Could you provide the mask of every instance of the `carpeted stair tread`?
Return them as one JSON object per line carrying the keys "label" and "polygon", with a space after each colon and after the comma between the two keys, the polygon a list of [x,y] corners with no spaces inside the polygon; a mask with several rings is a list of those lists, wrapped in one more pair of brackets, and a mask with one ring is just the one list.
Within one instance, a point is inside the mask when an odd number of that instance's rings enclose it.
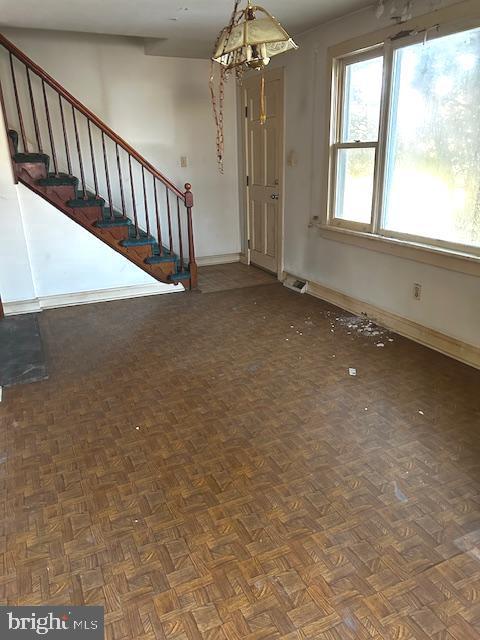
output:
{"label": "carpeted stair tread", "polygon": [[169,279],[174,282],[191,279],[190,278],[191,276],[190,271],[183,271],[173,274],[171,274]]}
{"label": "carpeted stair tread", "polygon": [[[105,221],[109,220],[111,217],[111,213],[110,206],[106,204],[103,208],[102,216]],[[119,211],[114,208],[113,209],[113,214],[115,219],[119,218],[123,218],[123,214]]]}
{"label": "carpeted stair tread", "polygon": [[78,208],[98,206],[103,208],[105,204],[105,199],[101,198],[90,192],[86,192],[86,199],[84,196],[83,191],[77,191],[77,197],[71,200],[66,203],[68,207],[74,208]]}
{"label": "carpeted stair tread", "polygon": [[97,221],[94,225],[100,228],[109,228],[127,226],[131,226],[132,224],[131,220],[127,218],[119,217],[113,220],[104,218],[102,221]]}
{"label": "carpeted stair tread", "polygon": [[40,186],[72,186],[76,188],[78,184],[78,179],[74,176],[65,173],[61,173],[57,174],[50,173],[46,178],[39,179],[36,183]]}
{"label": "carpeted stair tread", "polygon": [[164,253],[161,257],[159,254],[155,254],[144,260],[146,264],[159,264],[163,263],[170,262],[178,263],[179,259],[175,254],[169,254],[168,252],[164,252]]}
{"label": "carpeted stair tread", "polygon": [[144,231],[140,229],[139,230],[138,238],[136,235],[136,231],[134,225],[129,227],[129,237],[121,242],[121,245],[125,247],[134,246],[139,246],[152,245],[152,253],[158,253],[158,245],[156,239],[151,235],[149,235]]}
{"label": "carpeted stair tread", "polygon": [[50,160],[49,156],[45,154],[41,153],[16,153],[14,156],[14,161],[18,164],[22,164],[27,163],[31,164],[42,163],[48,168]]}

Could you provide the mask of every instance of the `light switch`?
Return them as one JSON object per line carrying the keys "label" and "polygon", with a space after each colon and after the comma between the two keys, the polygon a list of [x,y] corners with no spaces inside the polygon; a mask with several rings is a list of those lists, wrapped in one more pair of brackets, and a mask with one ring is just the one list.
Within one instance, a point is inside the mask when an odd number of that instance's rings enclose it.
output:
{"label": "light switch", "polygon": [[182,156],[180,159],[180,163],[182,168],[186,168],[187,166],[187,156]]}

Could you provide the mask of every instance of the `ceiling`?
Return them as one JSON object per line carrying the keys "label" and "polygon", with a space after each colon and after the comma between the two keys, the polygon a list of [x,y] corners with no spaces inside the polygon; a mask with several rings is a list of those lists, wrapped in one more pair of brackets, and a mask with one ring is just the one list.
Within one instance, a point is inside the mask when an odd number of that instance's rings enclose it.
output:
{"label": "ceiling", "polygon": [[[134,36],[158,39],[156,54],[161,55],[196,57],[209,57],[216,34],[228,21],[233,5],[233,0],[0,0],[0,25],[4,26]],[[373,0],[261,0],[262,4],[283,23],[293,36],[324,22],[372,4]]]}

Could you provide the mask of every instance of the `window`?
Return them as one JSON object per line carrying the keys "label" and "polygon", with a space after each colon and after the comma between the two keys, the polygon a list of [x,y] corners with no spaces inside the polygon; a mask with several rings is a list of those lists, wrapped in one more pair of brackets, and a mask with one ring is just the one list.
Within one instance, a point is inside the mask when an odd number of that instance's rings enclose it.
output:
{"label": "window", "polygon": [[334,65],[334,88],[330,152],[329,225],[368,233],[457,249],[466,252],[480,253],[480,28],[426,39],[409,37],[387,42],[371,50],[337,59]]}
{"label": "window", "polygon": [[342,70],[342,100],[338,122],[338,142],[334,145],[335,161],[335,200],[334,213],[335,219],[354,222],[360,225],[369,225],[371,221],[376,157],[378,144],[383,67],[383,56],[362,58],[354,58],[345,63]]}

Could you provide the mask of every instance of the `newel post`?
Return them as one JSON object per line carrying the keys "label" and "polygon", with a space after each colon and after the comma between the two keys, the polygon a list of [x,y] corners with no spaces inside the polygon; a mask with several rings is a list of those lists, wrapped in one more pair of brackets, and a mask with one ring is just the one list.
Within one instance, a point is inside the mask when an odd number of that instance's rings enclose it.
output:
{"label": "newel post", "polygon": [[193,204],[193,195],[191,191],[191,184],[187,183],[185,185],[185,205],[187,210],[188,232],[189,254],[190,287],[192,289],[196,288],[198,279],[197,270],[197,266],[195,258],[195,252],[193,230],[192,212]]}

